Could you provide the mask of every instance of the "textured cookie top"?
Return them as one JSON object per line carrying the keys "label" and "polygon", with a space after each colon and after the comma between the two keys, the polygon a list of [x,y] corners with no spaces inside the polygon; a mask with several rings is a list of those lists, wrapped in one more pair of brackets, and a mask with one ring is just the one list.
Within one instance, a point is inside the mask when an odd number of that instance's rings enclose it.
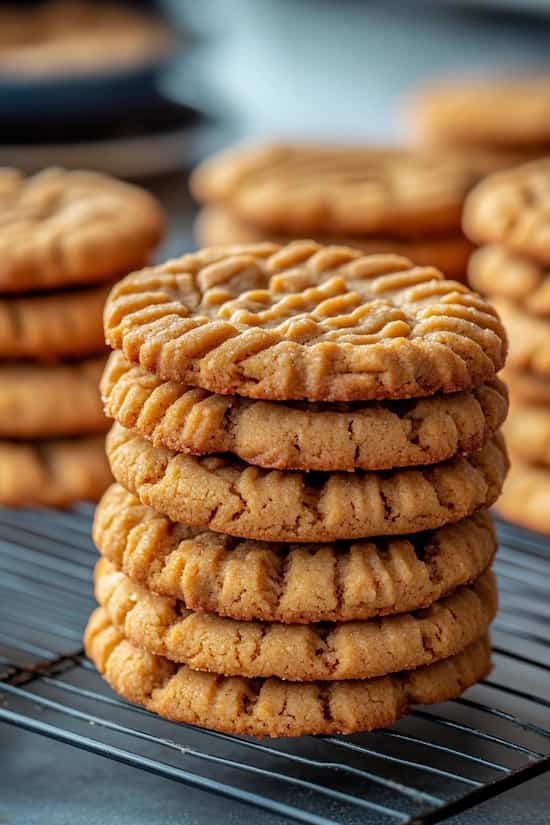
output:
{"label": "textured cookie top", "polygon": [[496,549],[494,530],[489,514],[484,510],[454,525],[409,537],[338,544],[278,544],[235,539],[227,535],[193,528],[171,521],[145,505],[116,483],[106,492],[96,510],[93,530],[94,540],[100,552],[134,581],[159,594],[179,600],[190,610],[218,614],[245,621],[256,619],[287,623],[357,620],[424,608],[461,586],[472,582],[489,567]]}
{"label": "textured cookie top", "polygon": [[502,437],[498,434],[478,452],[434,465],[383,472],[327,473],[263,470],[231,457],[198,458],[157,447],[115,423],[107,438],[107,453],[115,479],[144,503],[173,520],[237,536],[269,541],[331,541],[381,535],[395,535],[435,528],[459,520],[482,507],[490,506],[499,495],[507,470],[507,457]]}
{"label": "textured cookie top", "polygon": [[49,169],[27,179],[16,169],[0,168],[0,255],[2,262],[0,277],[0,291],[9,292],[43,289],[108,279],[144,265],[163,234],[164,220],[160,206],[152,196],[143,190],[104,175],[89,172]]}
{"label": "textured cookie top", "polygon": [[463,223],[466,234],[475,242],[502,244],[512,251],[530,256],[543,263],[550,263],[550,159],[544,159],[491,175],[476,186],[467,199],[464,210]]}
{"label": "textured cookie top", "polygon": [[472,586],[464,587],[424,610],[369,621],[314,625],[287,625],[265,622],[242,622],[213,615],[188,611],[177,601],[153,594],[133,582],[104,559],[98,562],[95,572],[95,594],[99,604],[106,609],[113,623],[129,640],[150,652],[187,665],[193,669],[238,676],[267,678],[274,677],[296,681],[366,679],[424,666],[456,654],[488,632],[489,623],[494,619],[497,603],[496,581],[491,571],[484,573]]}
{"label": "textured cookie top", "polygon": [[233,393],[256,398],[337,401],[410,397],[472,388],[491,378],[504,365],[506,335],[493,307],[464,285],[444,279],[436,269],[414,266],[406,259],[391,255],[369,256],[345,247],[323,247],[311,241],[297,241],[281,247],[271,244],[207,249],[126,277],[113,290],[107,302],[104,321],[107,343],[123,351],[127,359],[162,377],[224,394]]}
{"label": "textured cookie top", "polygon": [[508,252],[503,246],[489,245],[477,250],[470,259],[468,276],[471,286],[476,290],[490,297],[498,296],[514,301],[523,306],[526,311],[532,314],[550,318],[550,273],[547,268],[530,259]]}
{"label": "textured cookie top", "polygon": [[227,732],[262,737],[298,736],[308,734],[351,733],[389,726],[406,713],[410,704],[446,701],[457,696],[491,670],[489,641],[486,637],[474,643],[461,653],[431,665],[400,674],[367,680],[299,683],[275,679],[248,679],[241,677],[225,677],[193,670],[142,650],[126,639],[113,625],[104,609],[99,608],[91,615],[85,634],[85,651],[113,689],[125,698],[169,719]]}
{"label": "textured cookie top", "polygon": [[250,464],[277,469],[332,470],[376,470],[433,463],[478,449],[494,434],[506,417],[508,407],[506,386],[497,379],[473,390],[421,399],[389,402],[352,402],[328,405],[303,402],[286,403],[253,400],[240,397],[215,394],[171,381],[165,381],[126,361],[119,351],[111,353],[101,381],[101,390],[106,413],[125,427],[148,438],[154,445],[196,455],[231,452]]}
{"label": "textured cookie top", "polygon": [[224,204],[243,219],[255,224],[299,236],[317,232],[363,234],[384,233],[396,237],[411,237],[459,229],[463,198],[478,176],[465,161],[398,150],[339,147],[276,145],[269,144],[253,148],[244,147],[225,152],[206,161],[192,174],[191,187],[196,198],[201,201]]}
{"label": "textured cookie top", "polygon": [[424,137],[436,142],[484,144],[490,147],[505,149],[530,148],[550,141],[550,76],[527,76],[523,77],[492,78],[448,81],[424,90],[418,98],[414,108],[415,124]]}

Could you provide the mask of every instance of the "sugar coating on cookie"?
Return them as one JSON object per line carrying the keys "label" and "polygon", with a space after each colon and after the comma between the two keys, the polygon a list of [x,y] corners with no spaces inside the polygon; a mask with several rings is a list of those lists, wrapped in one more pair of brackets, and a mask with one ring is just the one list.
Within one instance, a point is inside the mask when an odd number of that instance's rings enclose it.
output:
{"label": "sugar coating on cookie", "polygon": [[0,169],[0,255],[2,262],[0,277],[0,292],[14,292],[49,289],[70,285],[108,280],[146,264],[164,232],[164,217],[160,206],[154,197],[144,190],[98,173],[52,168],[26,178],[17,169]]}
{"label": "sugar coating on cookie", "polygon": [[207,249],[131,275],[118,282],[107,301],[104,323],[107,343],[123,352],[127,359],[162,377],[221,393],[280,400],[340,401],[411,397],[468,389],[494,377],[504,363],[507,336],[493,307],[461,283],[445,280],[436,269],[414,266],[406,259],[391,255],[367,256],[347,247],[324,247],[309,241],[297,241],[282,247],[271,244]]}

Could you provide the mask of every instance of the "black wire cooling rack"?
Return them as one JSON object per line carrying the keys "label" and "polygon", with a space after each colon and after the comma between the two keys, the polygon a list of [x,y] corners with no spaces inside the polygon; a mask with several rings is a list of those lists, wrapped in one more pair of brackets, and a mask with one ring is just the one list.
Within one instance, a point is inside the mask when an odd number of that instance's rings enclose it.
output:
{"label": "black wire cooling rack", "polygon": [[224,735],[164,721],[117,698],[82,655],[81,634],[92,607],[91,572],[97,556],[90,540],[91,508],[84,507],[69,513],[0,510],[0,720],[144,770],[276,813],[291,820],[316,825],[410,823],[437,823],[550,769],[550,652],[548,634],[550,622],[550,542],[500,522],[501,548],[496,565],[500,580],[501,606],[493,632],[495,668],[490,677],[456,701],[416,711],[389,730],[346,737],[306,737],[296,740],[261,741]]}

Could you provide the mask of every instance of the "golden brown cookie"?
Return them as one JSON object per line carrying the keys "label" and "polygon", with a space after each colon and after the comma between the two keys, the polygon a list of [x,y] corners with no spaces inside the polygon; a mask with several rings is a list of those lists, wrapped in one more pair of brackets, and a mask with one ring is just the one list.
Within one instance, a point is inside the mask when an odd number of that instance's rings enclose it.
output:
{"label": "golden brown cookie", "polygon": [[108,344],[123,351],[127,359],[162,377],[221,393],[280,400],[341,401],[409,397],[468,389],[492,378],[503,365],[506,349],[505,333],[493,307],[462,284],[444,280],[437,269],[414,267],[408,260],[391,255],[367,256],[346,247],[323,247],[311,241],[298,241],[281,248],[273,244],[210,248],[126,277],[114,287],[105,307],[105,331]]}
{"label": "golden brown cookie", "polygon": [[91,616],[85,634],[85,646],[87,654],[113,689],[126,699],[172,720],[232,733],[264,737],[296,736],[310,734],[348,733],[390,726],[408,711],[410,704],[442,702],[454,698],[491,671],[490,643],[487,637],[475,642],[458,655],[417,670],[370,680],[302,683],[288,682],[273,678],[265,680],[227,677],[196,671],[139,649],[113,627],[105,610],[99,608]]}
{"label": "golden brown cookie", "polygon": [[13,359],[54,360],[59,358],[82,357],[104,351],[105,345],[102,322],[104,304],[112,284],[82,289],[44,294],[0,298],[0,359]]}
{"label": "golden brown cookie", "polygon": [[47,365],[23,364],[0,364],[0,438],[22,438],[33,439],[76,435],[103,431],[107,429],[108,422],[103,412],[98,384],[105,362],[104,356],[79,363]]}
{"label": "golden brown cookie", "polygon": [[504,245],[512,252],[534,258],[544,264],[550,264],[550,157],[491,175],[476,186],[467,198],[464,209],[463,223],[466,234],[475,242]]}
{"label": "golden brown cookie", "polygon": [[336,404],[332,405],[257,401],[236,396],[225,396],[163,380],[126,361],[119,351],[111,354],[101,381],[101,391],[107,414],[125,427],[149,439],[154,445],[197,455],[221,452],[231,452],[250,464],[277,469],[336,470],[370,469],[376,470],[432,463],[479,449],[502,425],[508,410],[506,387],[497,379],[471,391],[406,401]]}
{"label": "golden brown cookie", "polygon": [[550,468],[539,466],[534,466],[522,461],[520,457],[514,455],[509,475],[496,508],[500,515],[511,522],[515,522],[529,529],[550,535]]}
{"label": "golden brown cookie", "polygon": [[224,675],[267,678],[274,677],[292,681],[367,679],[428,665],[456,654],[486,634],[496,612],[497,602],[496,582],[492,572],[485,573],[471,586],[461,588],[425,610],[361,622],[313,625],[294,625],[260,622],[243,622],[204,613],[195,613],[185,610],[180,602],[150,593],[118,571],[104,558],[95,567],[95,595],[100,605],[106,609],[112,623],[130,642],[152,653],[197,670],[204,670]]}
{"label": "golden brown cookie", "polygon": [[[353,247],[367,254],[390,253],[405,256],[418,265],[435,267],[444,273],[446,277],[464,280],[470,255],[474,247],[462,234],[457,233],[450,235],[437,235],[433,237],[404,239],[362,236],[354,237],[339,237],[316,234],[314,238],[317,242],[328,245],[335,244]],[[243,221],[223,208],[216,206],[206,206],[200,211],[195,224],[195,234],[199,246],[228,245],[251,243],[261,243],[267,241],[283,244],[289,243],[292,238]]]}
{"label": "golden brown cookie", "polygon": [[145,264],[164,233],[164,219],[159,203],[146,191],[102,174],[52,168],[26,179],[17,169],[0,169],[0,292],[16,292],[45,289],[108,280]]}
{"label": "golden brown cookie", "polygon": [[542,405],[533,405],[515,402],[511,410],[510,415],[505,424],[504,431],[507,443],[515,456],[519,456],[525,462],[536,465],[543,465],[550,468],[550,409]]}
{"label": "golden brown cookie", "polygon": [[418,96],[414,110],[414,120],[423,137],[431,142],[455,145],[479,145],[498,150],[509,149],[519,152],[523,147],[527,152],[537,146],[541,155],[547,154],[550,146],[550,76],[537,76],[458,78],[454,80],[450,79],[425,89]]}
{"label": "golden brown cookie", "polygon": [[529,259],[509,252],[503,246],[489,245],[477,250],[471,257],[468,273],[470,285],[477,291],[492,298],[499,297],[518,304],[527,312],[535,316],[550,317],[550,273],[544,267]]}
{"label": "golden brown cookie", "polygon": [[447,525],[432,532],[390,539],[336,544],[278,544],[235,539],[227,535],[196,529],[171,521],[145,505],[116,483],[107,490],[96,510],[93,530],[94,540],[101,554],[132,579],[151,591],[183,602],[186,608],[199,612],[214,613],[245,621],[254,619],[287,623],[363,620],[376,616],[411,611],[426,607],[461,586],[470,584],[488,568],[497,548],[491,517],[483,510],[454,525]]}
{"label": "golden brown cookie", "polygon": [[501,374],[508,387],[511,399],[520,403],[540,405],[550,405],[550,380],[548,379],[526,371],[516,371],[506,368]]}
{"label": "golden brown cookie", "polygon": [[548,379],[550,375],[550,318],[538,318],[527,313],[521,307],[507,299],[494,297],[493,302],[506,328],[510,342],[510,350],[508,356],[508,366],[513,372],[533,373],[540,378]]}
{"label": "golden brown cookie", "polygon": [[85,436],[74,438],[28,442],[0,441],[0,504],[14,507],[37,505],[56,507],[65,507],[82,500],[97,500],[112,480],[105,457],[103,436]]}
{"label": "golden brown cookie", "polygon": [[405,238],[455,232],[460,229],[460,219],[464,197],[479,176],[465,161],[438,155],[393,149],[267,144],[255,147],[240,147],[220,154],[204,162],[191,177],[191,190],[200,202],[221,204],[241,219],[273,231],[299,237],[320,233],[331,235],[386,235]]}
{"label": "golden brown cookie", "polygon": [[144,503],[173,520],[237,536],[269,541],[323,542],[382,535],[395,535],[435,528],[459,520],[480,508],[490,506],[499,495],[507,470],[508,461],[502,437],[498,434],[479,451],[438,464],[378,473],[359,471],[352,473],[312,473],[266,470],[248,465],[236,458],[226,457],[199,458],[155,447],[143,438],[115,423],[107,438],[107,454],[115,479]]}

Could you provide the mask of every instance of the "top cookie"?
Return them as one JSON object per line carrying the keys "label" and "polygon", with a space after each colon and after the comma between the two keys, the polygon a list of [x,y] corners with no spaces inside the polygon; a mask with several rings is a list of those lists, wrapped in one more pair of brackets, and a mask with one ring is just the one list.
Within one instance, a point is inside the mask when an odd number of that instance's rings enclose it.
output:
{"label": "top cookie", "polygon": [[528,77],[524,77],[447,82],[424,90],[419,97],[415,107],[415,121],[423,136],[433,142],[471,144],[482,144],[492,147],[506,149],[522,149],[550,142],[550,76]]}
{"label": "top cookie", "polygon": [[503,364],[506,350],[505,332],[493,307],[462,284],[445,280],[436,269],[413,266],[407,259],[392,255],[364,256],[361,252],[344,247],[324,247],[310,241],[298,241],[282,247],[272,244],[210,248],[126,277],[116,285],[107,301],[104,318],[107,343],[123,351],[127,359],[167,380],[179,381],[220,393],[281,400],[340,401],[416,397],[471,388],[493,377]]}
{"label": "top cookie", "polygon": [[0,274],[0,292],[18,292],[108,280],[144,265],[163,234],[164,220],[160,206],[152,196],[143,190],[104,175],[88,172],[50,169],[26,179],[17,169],[0,169],[0,255],[2,262]]}
{"label": "top cookie", "polygon": [[478,178],[478,173],[466,160],[408,152],[401,150],[268,144],[254,148],[244,147],[225,152],[203,163],[192,176],[191,188],[198,201],[223,204],[241,218],[255,224],[297,236],[319,233],[337,234],[341,233],[362,234],[385,233],[394,237],[411,237],[455,230],[460,227],[460,216],[465,195]]}
{"label": "top cookie", "polygon": [[494,174],[482,181],[471,193],[466,201],[463,220],[465,232],[474,242],[502,244],[512,251],[530,256],[543,263],[550,263],[550,159],[544,159]]}

